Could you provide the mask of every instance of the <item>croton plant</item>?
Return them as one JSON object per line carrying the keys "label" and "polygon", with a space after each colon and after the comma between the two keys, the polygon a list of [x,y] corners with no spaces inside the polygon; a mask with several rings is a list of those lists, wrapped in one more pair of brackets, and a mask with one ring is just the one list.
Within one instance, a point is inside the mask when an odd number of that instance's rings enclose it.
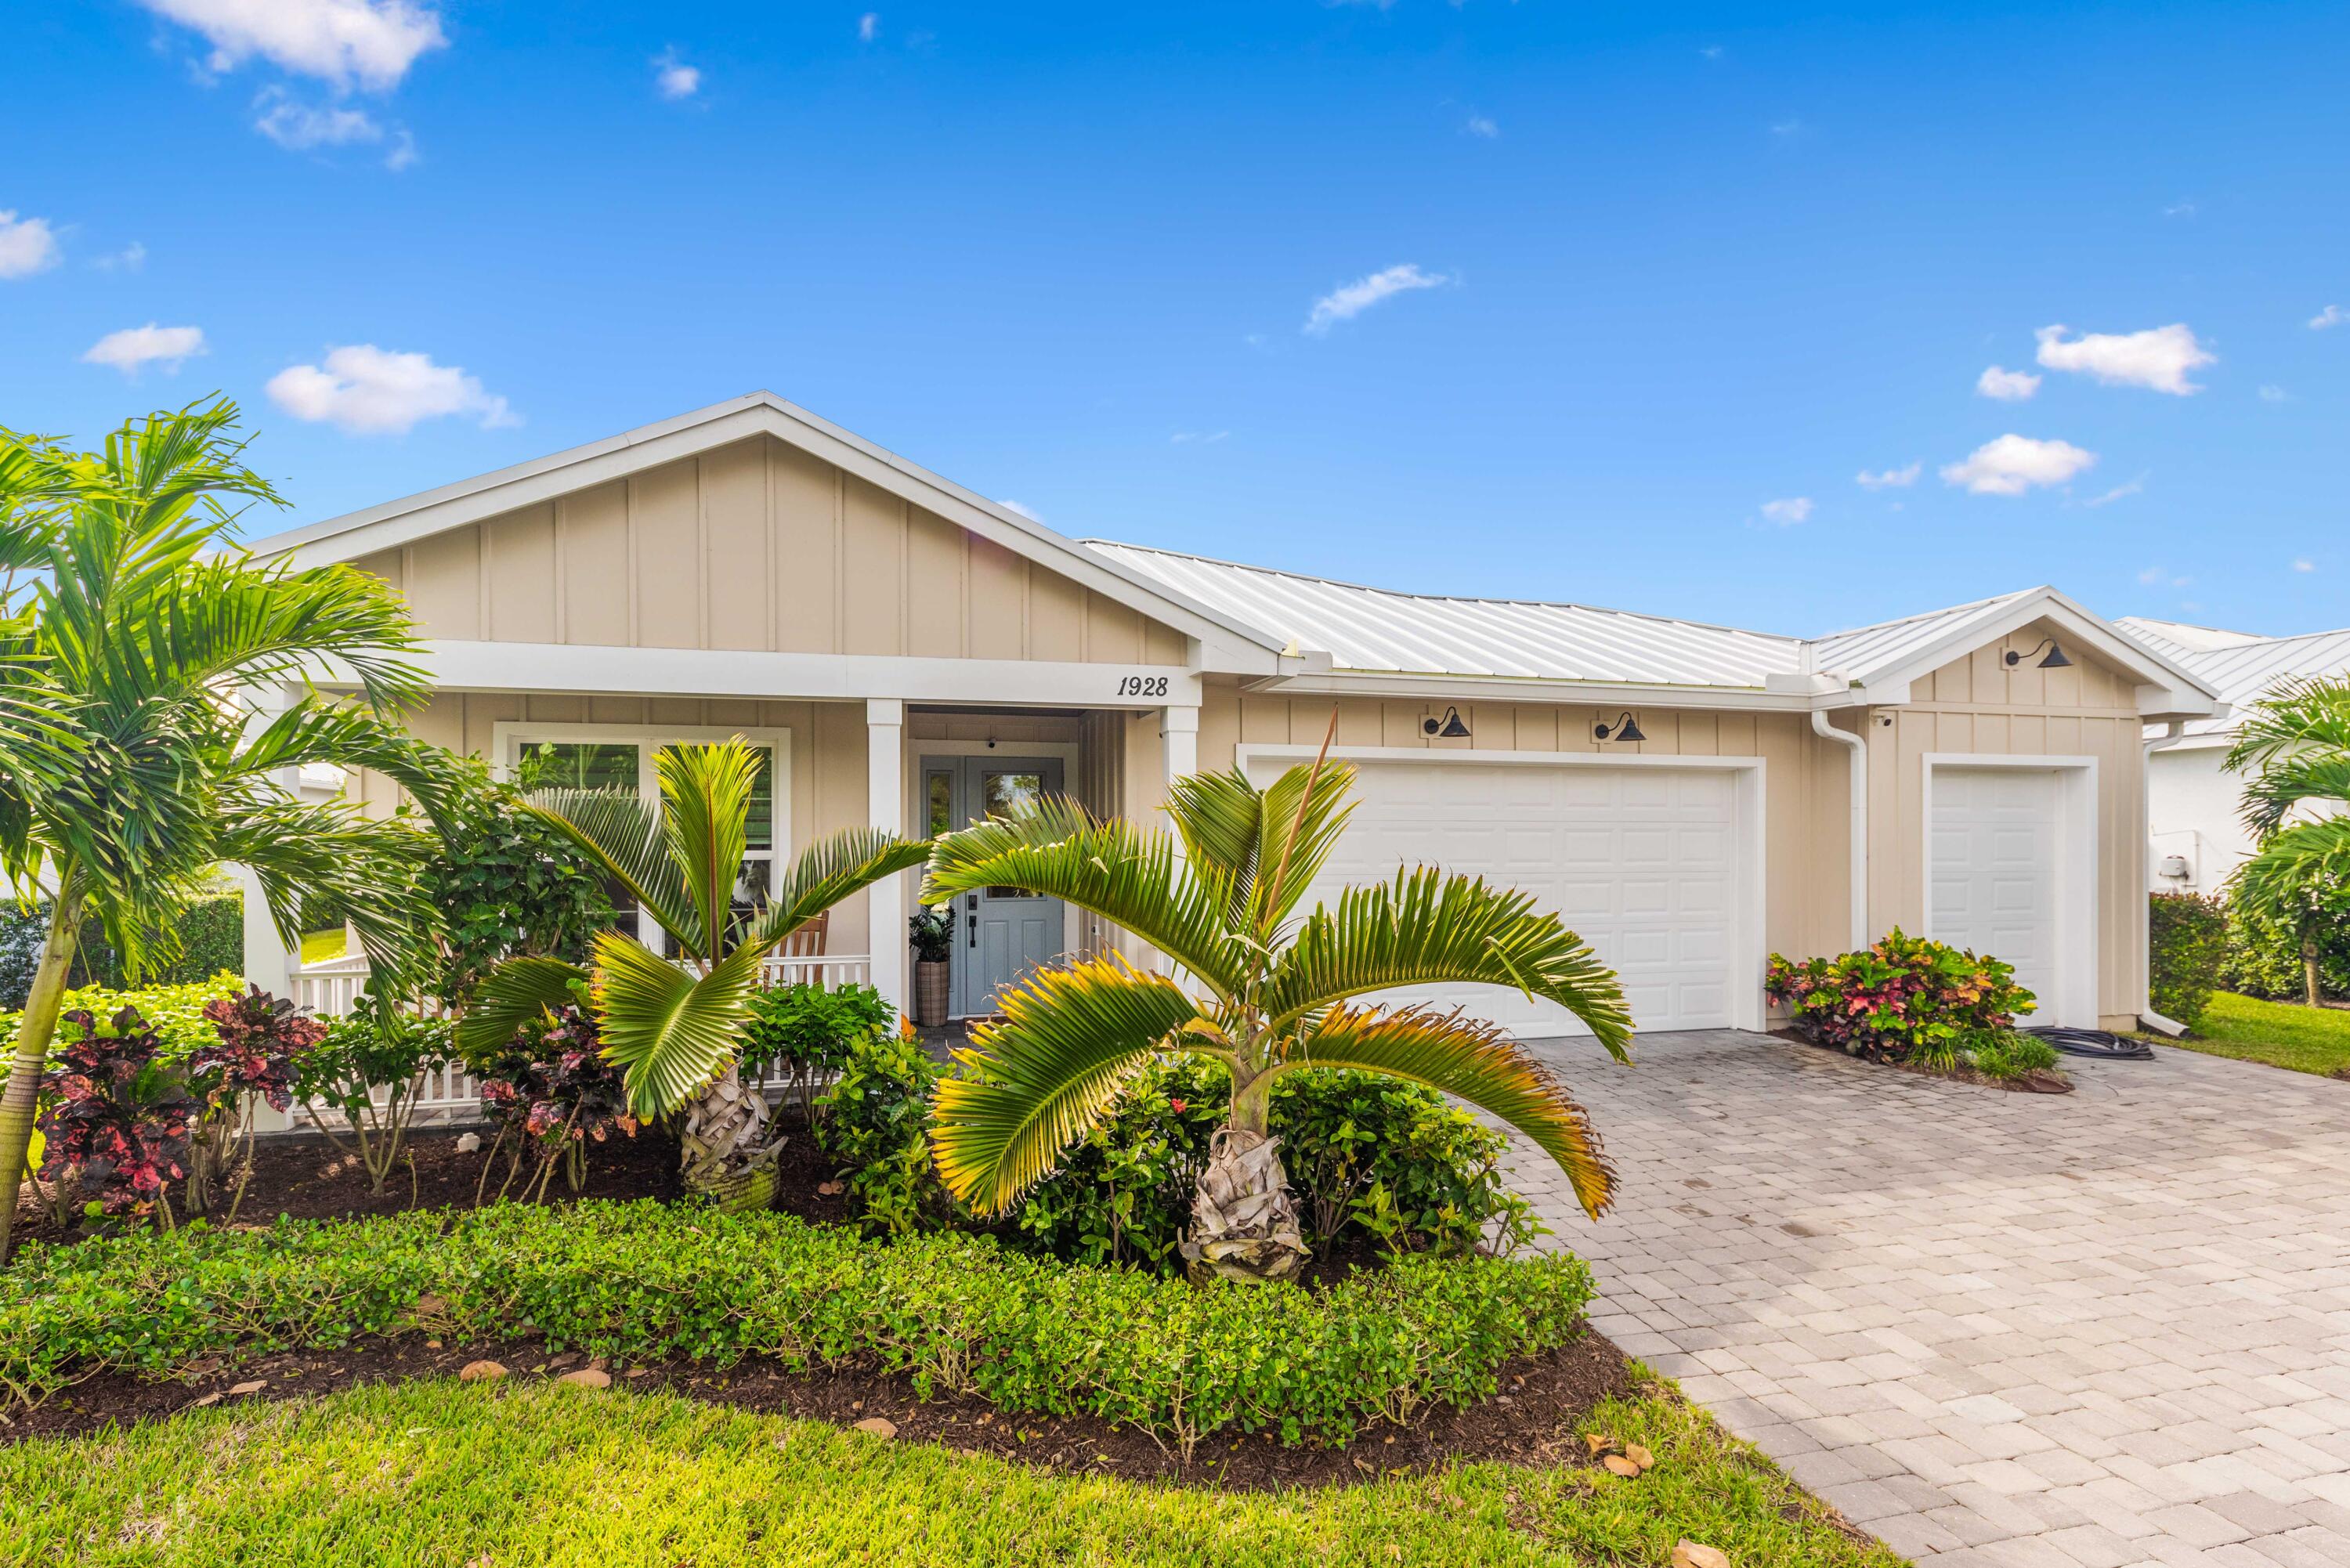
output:
{"label": "croton plant", "polygon": [[1769,960],[1765,990],[1772,1001],[1788,1005],[1798,1034],[1873,1061],[1901,1061],[1922,1044],[2012,1026],[2015,1013],[2032,1005],[2033,994],[2013,981],[2013,968],[2003,961],[1929,940],[1909,937],[1897,928],[1866,950],[1797,962],[1774,953]]}
{"label": "croton plant", "polygon": [[75,1198],[108,1216],[142,1217],[164,1202],[168,1185],[186,1177],[192,1128],[202,1104],[189,1094],[183,1075],[161,1062],[160,1040],[135,1008],[125,1007],[103,1026],[85,1009],[61,1017],[57,1047],[41,1088],[48,1106],[40,1122],[45,1140],[40,1175],[61,1195],[69,1188]]}

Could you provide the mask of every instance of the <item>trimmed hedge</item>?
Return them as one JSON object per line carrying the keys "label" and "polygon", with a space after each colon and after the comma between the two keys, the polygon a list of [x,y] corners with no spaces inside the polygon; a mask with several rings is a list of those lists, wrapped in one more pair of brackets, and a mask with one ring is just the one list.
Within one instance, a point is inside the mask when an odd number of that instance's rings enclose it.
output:
{"label": "trimmed hedge", "polygon": [[1211,1432],[1272,1430],[1285,1443],[1344,1441],[1368,1420],[1405,1421],[1433,1402],[1462,1407],[1492,1397],[1503,1362],[1565,1345],[1580,1333],[1594,1283],[1583,1262],[1566,1254],[1523,1260],[1406,1258],[1315,1293],[1292,1284],[1189,1283],[1122,1269],[1074,1266],[1013,1254],[986,1238],[934,1232],[886,1241],[775,1213],[734,1217],[645,1202],[520,1206],[221,1231],[194,1227],[25,1251],[10,1267],[0,1305],[0,1384],[16,1402],[35,1402],[93,1370],[165,1376],[206,1354],[341,1347],[365,1335],[423,1333],[489,1340],[525,1334],[620,1360],[773,1357],[796,1371],[853,1366],[910,1375],[919,1392],[974,1394],[1006,1412],[1093,1416],[1167,1437],[1186,1451]]}
{"label": "trimmed hedge", "polygon": [[2149,1004],[2155,1012],[2191,1028],[2199,1023],[2214,992],[2218,990],[2228,955],[2229,909],[2223,899],[2183,892],[2149,894]]}

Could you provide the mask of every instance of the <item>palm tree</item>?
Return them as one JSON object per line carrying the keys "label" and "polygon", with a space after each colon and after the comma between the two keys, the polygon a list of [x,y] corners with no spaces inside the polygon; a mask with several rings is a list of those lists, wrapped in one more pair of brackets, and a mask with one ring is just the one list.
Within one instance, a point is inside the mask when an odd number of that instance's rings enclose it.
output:
{"label": "palm tree", "polygon": [[2321,1003],[2318,936],[2324,921],[2337,917],[2350,902],[2350,680],[2334,677],[2284,683],[2248,711],[2224,763],[2230,771],[2252,774],[2243,791],[2241,815],[2259,849],[2234,872],[2230,897],[2248,909],[2299,932],[2307,1003]]}
{"label": "palm tree", "polygon": [[929,846],[876,830],[849,830],[816,842],[800,857],[771,895],[754,888],[747,918],[736,904],[757,762],[754,751],[738,737],[722,744],[666,747],[655,756],[659,805],[626,790],[557,788],[528,795],[525,805],[552,824],[626,889],[668,936],[680,962],[671,962],[618,929],[595,938],[591,972],[551,958],[515,959],[494,971],[457,1030],[457,1044],[469,1056],[496,1052],[543,1009],[560,1009],[588,981],[606,1057],[623,1067],[630,1110],[648,1121],[685,1108],[682,1136],[686,1184],[733,1209],[764,1208],[773,1201],[777,1140],[769,1141],[764,1098],[740,1083],[740,1053],[762,962],[792,933],[855,891],[923,863]]}
{"label": "palm tree", "polygon": [[1059,898],[1124,927],[1167,955],[1182,977],[1141,971],[1108,956],[1043,970],[1001,996],[1002,1022],[979,1028],[938,1094],[932,1147],[946,1186],[979,1212],[1003,1212],[1111,1107],[1126,1081],[1161,1051],[1200,1051],[1230,1069],[1232,1108],[1199,1182],[1186,1251],[1197,1272],[1272,1279],[1295,1275],[1306,1256],[1268,1116],[1271,1089],[1282,1075],[1309,1067],[1354,1068],[1418,1081],[1478,1106],[1530,1137],[1563,1168],[1586,1210],[1596,1217],[1610,1202],[1613,1177],[1586,1116],[1554,1076],[1495,1025],[1435,1008],[1365,1005],[1355,999],[1396,986],[1471,982],[1507,985],[1567,1007],[1618,1061],[1626,1060],[1630,1022],[1615,977],[1555,916],[1535,912],[1531,896],[1423,867],[1293,919],[1304,890],[1326,861],[1347,821],[1352,770],[1316,759],[1260,791],[1237,772],[1176,780],[1167,807],[1175,834],[1093,818],[1075,802],[1048,798],[934,841],[924,902],[941,903],[967,889],[1005,884]]}
{"label": "palm tree", "polygon": [[[48,901],[48,929],[0,1103],[0,1257],[5,1257],[31,1132],[37,1089],[84,917],[95,914],[134,975],[173,950],[172,919],[229,863],[250,868],[282,936],[297,942],[301,901],[324,896],[339,900],[385,973],[412,968],[432,915],[415,879],[430,841],[412,821],[370,820],[343,803],[301,804],[276,781],[289,768],[314,762],[380,770],[431,806],[440,796],[441,768],[397,720],[426,690],[423,674],[405,659],[417,646],[405,604],[381,581],[344,565],[303,568],[256,562],[228,540],[236,503],[283,504],[270,485],[243,463],[234,405],[217,400],[127,422],[95,453],[75,453],[47,439],[0,431],[0,868],[21,902]],[[295,687],[294,702],[266,720],[239,704],[244,689]],[[317,690],[328,676],[358,688],[350,701]]]}

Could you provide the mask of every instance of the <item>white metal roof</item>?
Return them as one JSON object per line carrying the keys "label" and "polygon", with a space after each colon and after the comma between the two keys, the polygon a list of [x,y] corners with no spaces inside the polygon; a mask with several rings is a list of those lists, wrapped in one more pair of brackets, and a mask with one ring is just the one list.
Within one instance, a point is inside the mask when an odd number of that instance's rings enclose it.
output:
{"label": "white metal roof", "polygon": [[2184,652],[2209,651],[2272,639],[2263,635],[2135,616],[2119,618],[2114,623],[2142,639],[2168,649]]}
{"label": "white metal roof", "polygon": [[1398,592],[1115,542],[1086,540],[1087,545],[1181,594],[1266,630],[1301,650],[1326,652],[1336,667],[1353,670],[1760,689],[1771,674],[1794,674],[1801,669],[1801,643],[1794,639],[1681,620],[1568,604],[1453,597]]}
{"label": "white metal roof", "polygon": [[1868,672],[1904,664],[1919,653],[1936,648],[1973,622],[1995,618],[1998,613],[2045,590],[2027,589],[1831,634],[1812,642],[1814,669],[1861,677]]}
{"label": "white metal roof", "polygon": [[[2231,710],[2239,711],[2261,700],[2283,682],[2308,678],[2350,674],[2350,628],[2280,638],[2229,633],[2138,618],[2126,618],[2116,624],[2165,655],[2214,690]],[[2188,722],[2183,733],[2191,736],[2225,736],[2234,730],[2232,717]],[[2227,639],[2198,647],[2176,635],[2179,632],[2202,633],[2206,639]]]}

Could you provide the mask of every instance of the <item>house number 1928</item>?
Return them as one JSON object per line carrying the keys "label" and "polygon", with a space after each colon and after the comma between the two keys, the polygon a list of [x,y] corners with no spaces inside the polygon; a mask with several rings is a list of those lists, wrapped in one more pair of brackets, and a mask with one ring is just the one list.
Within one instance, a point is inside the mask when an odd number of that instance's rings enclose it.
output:
{"label": "house number 1928", "polygon": [[1138,676],[1130,675],[1120,679],[1117,692],[1117,696],[1166,696],[1169,691],[1169,676]]}

